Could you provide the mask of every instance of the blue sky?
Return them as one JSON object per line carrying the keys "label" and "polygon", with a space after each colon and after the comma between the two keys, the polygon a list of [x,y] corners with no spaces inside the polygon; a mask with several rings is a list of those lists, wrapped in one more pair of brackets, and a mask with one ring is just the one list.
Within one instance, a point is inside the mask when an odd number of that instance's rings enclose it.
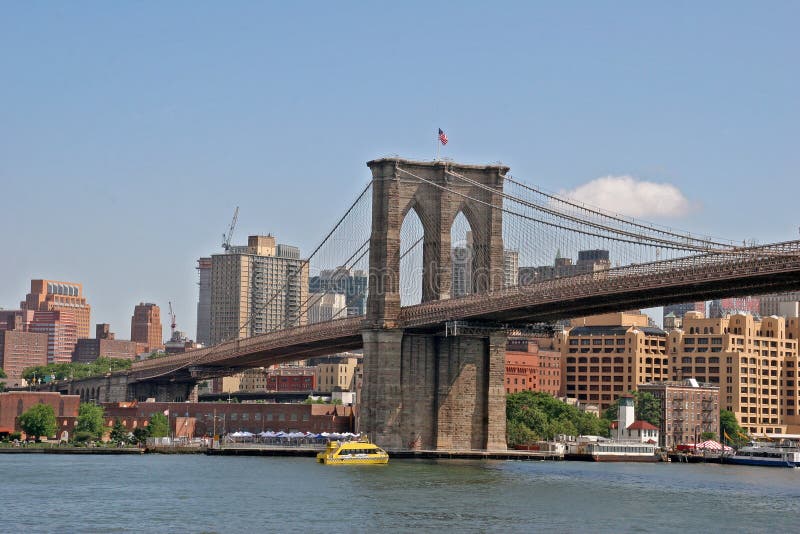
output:
{"label": "blue sky", "polygon": [[518,177],[553,191],[571,191],[607,175],[675,186],[691,206],[689,212],[659,220],[674,226],[740,240],[779,241],[798,237],[800,94],[798,67],[800,4],[793,2],[671,2],[669,6],[638,2],[473,2],[334,3],[88,2],[5,2],[0,9],[0,242],[0,307],[15,308],[36,276],[82,282],[93,309],[92,322],[110,322],[118,337],[128,338],[133,305],[142,300],[175,305],[180,328],[195,335],[196,258],[216,251],[236,205],[241,211],[235,241],[241,242],[248,233],[270,233],[309,252],[369,178],[364,161],[387,154],[426,159],[433,157],[436,128],[442,127],[449,135],[446,156],[475,164],[503,160]]}

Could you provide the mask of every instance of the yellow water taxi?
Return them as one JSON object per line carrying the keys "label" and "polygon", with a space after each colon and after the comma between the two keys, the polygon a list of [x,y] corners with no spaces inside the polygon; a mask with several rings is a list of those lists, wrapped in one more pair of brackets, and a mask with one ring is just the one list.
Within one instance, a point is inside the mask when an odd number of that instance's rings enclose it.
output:
{"label": "yellow water taxi", "polygon": [[355,465],[386,464],[389,458],[388,453],[381,448],[367,440],[359,441],[333,441],[329,442],[325,450],[317,454],[317,461],[327,465]]}

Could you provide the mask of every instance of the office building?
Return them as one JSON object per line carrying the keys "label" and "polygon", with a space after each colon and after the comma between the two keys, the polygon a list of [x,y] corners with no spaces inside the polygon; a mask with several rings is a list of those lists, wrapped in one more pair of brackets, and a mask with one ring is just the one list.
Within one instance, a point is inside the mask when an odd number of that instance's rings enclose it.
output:
{"label": "office building", "polygon": [[519,285],[529,285],[534,283],[551,279],[605,271],[611,268],[609,251],[598,249],[578,251],[578,261],[574,264],[571,258],[563,257],[558,251],[553,265],[534,267],[519,267],[518,272]]}
{"label": "office building", "polygon": [[561,395],[600,406],[601,411],[607,409],[620,395],[636,389],[638,384],[666,380],[669,376],[669,363],[666,352],[667,333],[661,329],[648,326],[648,317],[640,313],[623,312],[606,314],[578,319],[571,321],[571,327],[556,335],[555,348],[561,352]]}
{"label": "office building", "polygon": [[94,339],[83,338],[78,340],[72,356],[72,361],[78,363],[90,363],[101,357],[117,359],[134,360],[139,353],[147,352],[147,347],[145,344],[132,341],[115,339],[115,334],[110,331],[110,325],[104,323],[96,324],[96,334]]}
{"label": "office building", "polygon": [[672,380],[692,379],[720,387],[720,406],[734,413],[741,426],[753,434],[800,432],[797,403],[800,398],[798,383],[798,338],[800,327],[796,318],[787,321],[781,317],[767,317],[759,320],[748,314],[739,313],[721,318],[706,318],[699,312],[688,312],[684,317],[683,329],[669,333],[669,353]]}
{"label": "office building", "polygon": [[760,295],[759,298],[760,305],[759,312],[762,317],[766,317],[774,315],[789,318],[798,316],[798,302],[800,302],[800,290],[793,292],[779,293]]}
{"label": "office building", "polygon": [[77,328],[77,337],[86,338],[90,337],[90,318],[91,308],[82,294],[82,285],[77,283],[38,279],[31,280],[31,291],[26,296],[25,301],[21,302],[21,309],[36,312],[68,310],[73,317]]}
{"label": "office building", "polygon": [[[320,275],[309,278],[309,293],[335,293],[344,295],[347,309],[346,317],[361,316],[366,315],[366,301],[368,285],[368,278],[366,272],[362,270],[353,270],[342,267],[335,269],[321,271]],[[342,318],[343,314],[336,318]]]}
{"label": "office building", "polygon": [[78,324],[76,318],[76,310],[65,308],[60,310],[44,311],[35,311],[31,321],[28,326],[28,331],[31,332],[47,334],[48,338],[47,347],[47,363],[71,363],[72,355],[78,340]]}
{"label": "office building", "polygon": [[211,297],[210,344],[257,335],[289,327],[303,325],[307,322],[306,307],[308,303],[308,265],[301,260],[299,248],[276,243],[275,237],[269,236],[249,236],[247,246],[232,246],[225,253],[212,255],[211,284]]}
{"label": "office building", "polygon": [[13,317],[7,320],[6,327],[0,331],[0,369],[4,370],[12,386],[20,383],[24,368],[48,365],[48,334],[25,331],[17,327]]}
{"label": "office building", "polygon": [[150,303],[140,303],[135,306],[133,315],[131,319],[131,341],[144,344],[146,352],[159,351],[163,349],[163,328],[160,316],[160,309],[156,304]]}
{"label": "office building", "polygon": [[312,293],[309,298],[308,311],[308,323],[315,323],[347,317],[346,295],[338,293]]}

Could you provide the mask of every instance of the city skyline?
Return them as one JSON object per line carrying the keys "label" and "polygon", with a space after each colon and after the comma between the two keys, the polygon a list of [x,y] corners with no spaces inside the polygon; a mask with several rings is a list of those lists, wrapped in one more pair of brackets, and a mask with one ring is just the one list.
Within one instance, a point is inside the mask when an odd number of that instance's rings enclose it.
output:
{"label": "city skyline", "polygon": [[[712,4],[683,8],[628,6],[623,15],[601,7],[504,6],[426,6],[424,19],[414,10],[392,9],[390,18],[357,7],[323,6],[311,12],[290,6],[247,6],[235,11],[206,5],[98,6],[92,10],[19,5],[7,9],[12,24],[0,36],[2,48],[19,52],[0,59],[13,82],[0,87],[3,100],[14,104],[3,112],[0,212],[15,226],[0,242],[13,260],[0,264],[0,308],[17,309],[33,278],[80,282],[92,307],[92,324],[107,323],[123,335],[133,307],[141,301],[175,306],[179,329],[194,337],[197,299],[196,259],[218,252],[234,206],[242,206],[234,242],[272,231],[307,254],[369,178],[366,161],[390,152],[427,160],[434,156],[437,128],[447,131],[449,142],[441,155],[468,162],[505,161],[515,176],[550,190],[602,200],[607,189],[626,192],[629,205],[653,197],[671,199],[658,221],[684,229],[736,239],[775,241],[797,238],[796,124],[800,114],[793,94],[799,77],[789,66],[798,40],[792,28],[799,7],[785,2],[766,10],[745,4],[723,9]],[[502,24],[493,35],[484,28],[488,14],[497,14]],[[315,216],[301,216],[299,205]]]}

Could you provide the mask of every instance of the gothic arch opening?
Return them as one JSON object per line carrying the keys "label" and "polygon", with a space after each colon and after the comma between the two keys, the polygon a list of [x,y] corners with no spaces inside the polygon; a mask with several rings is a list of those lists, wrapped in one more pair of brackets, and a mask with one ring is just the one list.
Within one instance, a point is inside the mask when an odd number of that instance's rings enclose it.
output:
{"label": "gothic arch opening", "polygon": [[422,299],[423,263],[423,244],[425,233],[423,225],[416,208],[411,206],[404,217],[400,232],[400,278],[399,282],[401,306],[419,304]]}
{"label": "gothic arch opening", "polygon": [[473,292],[474,252],[472,227],[463,211],[459,211],[452,223],[450,230],[452,276],[451,281],[451,298],[458,298],[466,296]]}

